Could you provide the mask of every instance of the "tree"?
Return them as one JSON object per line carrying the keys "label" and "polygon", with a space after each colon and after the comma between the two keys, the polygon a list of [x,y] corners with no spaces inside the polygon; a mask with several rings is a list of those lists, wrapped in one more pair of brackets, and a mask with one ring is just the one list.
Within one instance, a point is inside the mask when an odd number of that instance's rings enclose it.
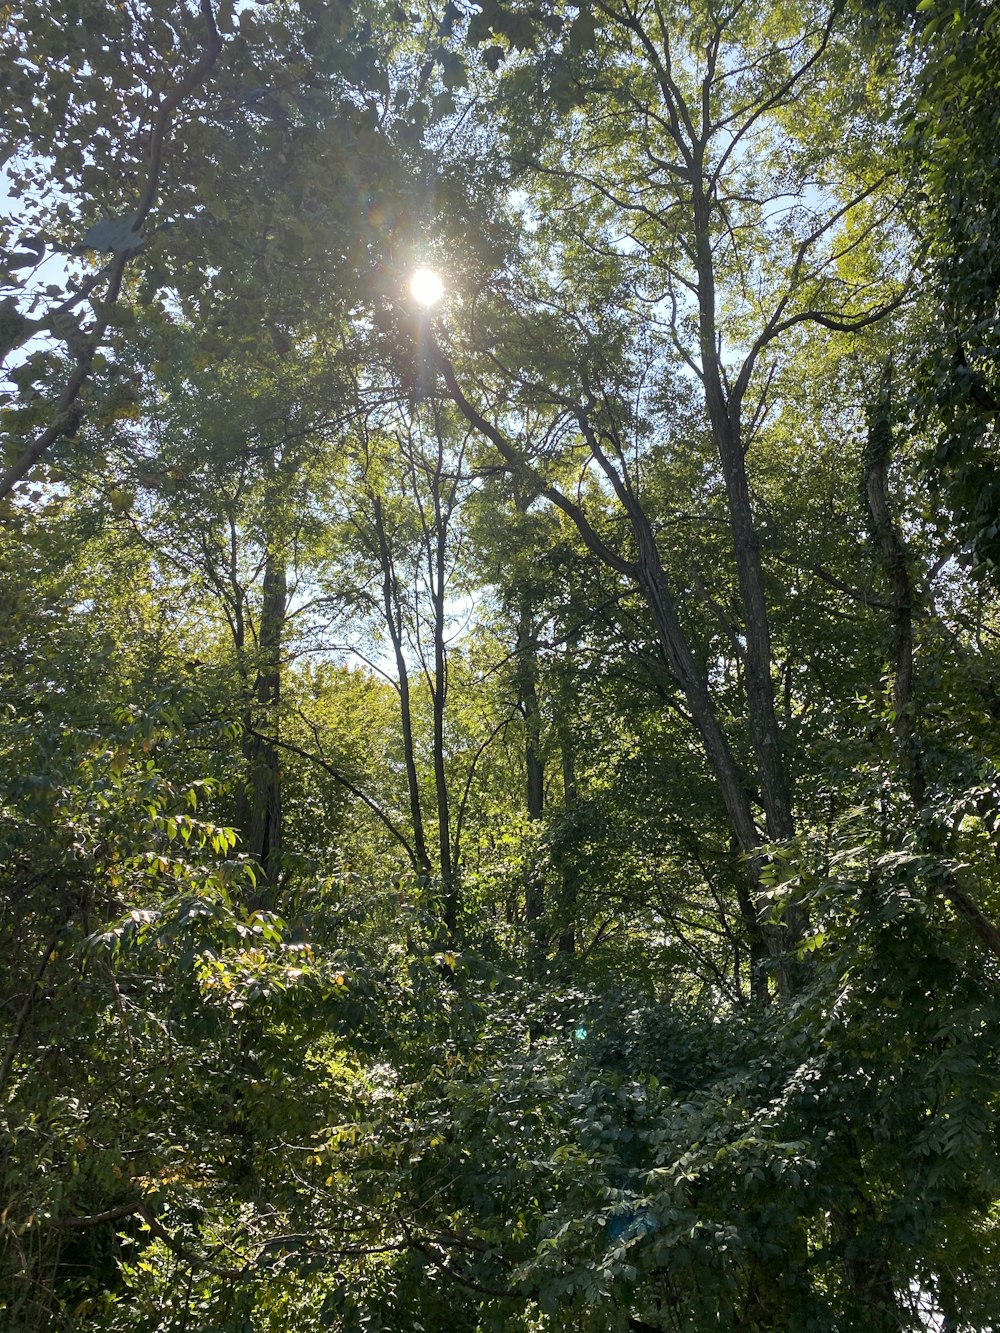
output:
{"label": "tree", "polygon": [[[554,56],[564,78],[566,59],[582,94],[609,107],[569,148],[534,156],[531,139],[523,163],[541,175],[553,200],[587,201],[592,232],[540,227],[532,242],[552,273],[571,272],[574,280],[649,309],[647,345],[628,339],[617,312],[603,320],[528,278],[530,296],[544,312],[531,324],[515,311],[507,338],[516,337],[522,358],[528,331],[529,358],[503,368],[524,401],[552,404],[547,441],[532,445],[536,451],[572,442],[571,425],[627,515],[634,551],[630,560],[601,539],[583,509],[555,486],[545,488],[549,499],[573,517],[595,555],[641,588],[712,768],[734,835],[749,865],[748,922],[776,957],[786,949],[784,932],[761,911],[762,844],[790,841],[795,831],[787,764],[775,707],[770,617],[748,476],[747,449],[766,416],[780,339],[805,324],[849,335],[884,319],[900,304],[902,276],[891,248],[877,260],[874,246],[887,240],[899,209],[899,193],[887,176],[871,179],[858,163],[865,133],[815,182],[816,152],[826,145],[809,131],[824,101],[826,71],[843,65],[848,49],[836,13],[772,49],[761,16],[708,14],[680,37],[653,16],[651,31],[633,11],[598,10],[622,53],[611,88],[591,88],[574,41]],[[708,677],[692,653],[641,493],[642,457],[655,440],[656,399],[639,391],[639,419],[629,403],[629,380],[665,391],[665,377],[688,373],[699,383],[725,489],[738,589],[746,714],[753,751],[755,793],[751,796],[713,702]],[[524,455],[463,391],[450,358],[439,350],[438,361],[450,396],[513,470],[531,469]],[[564,350],[556,381],[539,380],[543,342],[560,336]],[[788,900],[783,921],[793,946],[806,930],[801,905]],[[543,65],[544,108],[550,116],[562,110]],[[793,136],[785,122],[791,105],[801,109],[806,131]],[[612,237],[616,225],[643,259],[640,268]],[[468,335],[489,341],[505,335],[495,323]],[[656,302],[663,291],[671,313],[658,328]],[[746,398],[758,395],[746,435],[742,424]],[[519,70],[512,81],[522,97],[530,76]],[[780,149],[771,150],[767,134],[784,134]],[[764,813],[764,837],[754,817],[755,801]],[[778,965],[782,987],[790,985],[785,964]],[[662,347],[678,364],[658,363]],[[776,219],[779,198],[792,203]],[[661,407],[658,430],[670,430]],[[790,241],[791,261],[779,258]]]}
{"label": "tree", "polygon": [[[217,15],[222,51],[170,116],[156,192],[106,327],[53,328],[50,307],[85,293],[11,289],[15,342],[42,318],[58,346],[11,351],[14,465],[88,344],[77,435],[51,442],[0,513],[0,1176],[0,1310],[16,1329],[204,1329],[717,1330],[992,1328],[997,1268],[998,1137],[996,608],[927,500],[926,446],[940,423],[919,420],[911,387],[937,291],[913,256],[939,223],[905,175],[896,104],[911,75],[935,89],[932,58],[911,68],[866,12],[764,3],[391,9],[291,3]],[[143,150],[128,137],[164,96],[158,76],[204,52],[205,14],[88,7],[74,64],[75,13],[16,6],[7,67],[22,184],[50,139],[70,248],[87,225],[128,222]],[[447,294],[432,313],[415,313],[404,280],[415,263],[439,265]],[[131,34],[120,125],[98,106]],[[948,12],[944,48],[977,65]],[[63,53],[31,80],[32,51]],[[951,115],[935,92],[922,116]]]}

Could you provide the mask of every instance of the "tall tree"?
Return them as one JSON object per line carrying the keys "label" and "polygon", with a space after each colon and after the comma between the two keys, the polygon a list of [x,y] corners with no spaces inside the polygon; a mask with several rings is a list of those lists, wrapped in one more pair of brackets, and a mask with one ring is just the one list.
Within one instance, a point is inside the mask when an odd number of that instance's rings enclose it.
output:
{"label": "tall tree", "polygon": [[[534,453],[579,446],[603,476],[626,516],[632,549],[623,553],[601,537],[579,503],[550,483],[547,496],[574,519],[595,555],[641,588],[715,777],[736,841],[747,859],[757,928],[775,956],[802,937],[806,922],[801,904],[787,903],[783,928],[768,920],[760,887],[764,842],[786,843],[796,832],[788,767],[775,704],[770,618],[759,531],[750,493],[748,451],[768,409],[768,392],[783,342],[807,326],[851,333],[884,319],[898,304],[905,274],[890,243],[902,191],[887,175],[873,177],[863,166],[868,122],[850,117],[865,92],[849,80],[850,32],[838,11],[782,18],[740,6],[731,12],[693,9],[682,26],[663,14],[598,5],[546,43],[551,56],[511,73],[510,126],[515,163],[545,201],[547,220],[524,237],[532,256],[522,281],[534,319],[511,307],[506,322],[463,326],[462,339],[484,343],[523,403],[551,405],[552,435],[533,444]],[[708,675],[694,654],[642,492],[644,466],[675,428],[661,404],[686,376],[695,382],[725,490],[738,596],[746,716],[753,750],[752,792],[717,712]],[[535,463],[464,390],[451,357],[438,353],[448,391],[513,469]],[[817,162],[831,147],[816,123],[830,111],[828,81],[833,70],[844,85],[836,108],[850,129],[844,146],[821,172]],[[589,109],[572,134],[556,133],[576,97]],[[526,127],[518,109],[529,102],[545,133]],[[557,367],[546,377],[553,345],[559,348]]]}

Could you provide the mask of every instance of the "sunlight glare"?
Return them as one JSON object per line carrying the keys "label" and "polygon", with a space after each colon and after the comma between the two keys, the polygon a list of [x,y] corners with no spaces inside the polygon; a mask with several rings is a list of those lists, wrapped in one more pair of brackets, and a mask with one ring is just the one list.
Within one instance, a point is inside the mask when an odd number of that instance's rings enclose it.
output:
{"label": "sunlight glare", "polygon": [[444,289],[441,277],[435,272],[427,268],[420,268],[414,272],[410,284],[410,292],[414,299],[422,306],[431,307],[441,299]]}

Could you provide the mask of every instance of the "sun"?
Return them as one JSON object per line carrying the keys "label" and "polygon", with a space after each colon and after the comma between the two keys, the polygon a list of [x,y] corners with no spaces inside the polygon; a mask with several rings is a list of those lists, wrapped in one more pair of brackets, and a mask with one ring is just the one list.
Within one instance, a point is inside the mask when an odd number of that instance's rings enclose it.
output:
{"label": "sun", "polygon": [[443,295],[444,291],[443,282],[439,274],[428,268],[423,267],[418,269],[413,273],[410,283],[410,293],[417,303],[428,308],[437,303]]}

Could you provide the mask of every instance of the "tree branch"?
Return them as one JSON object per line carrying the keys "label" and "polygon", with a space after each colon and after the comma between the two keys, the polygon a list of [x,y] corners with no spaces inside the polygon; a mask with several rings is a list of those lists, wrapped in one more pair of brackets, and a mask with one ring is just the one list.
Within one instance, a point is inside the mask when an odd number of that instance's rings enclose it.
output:
{"label": "tree branch", "polygon": [[[6,498],[59,438],[75,434],[79,421],[78,399],[92,372],[94,357],[103,342],[119,297],[127,265],[135,251],[127,250],[116,255],[109,268],[108,283],[103,299],[95,305],[97,316],[85,346],[79,352],[77,365],[63,389],[50,424],[0,477],[0,501]],[[206,77],[216,62],[222,49],[222,41],[216,23],[211,0],[200,0],[200,13],[208,31],[201,56],[158,107],[151,126],[149,161],[145,186],[133,219],[133,229],[138,235],[155,201],[162,166],[163,145],[171,117],[183,101]]]}

